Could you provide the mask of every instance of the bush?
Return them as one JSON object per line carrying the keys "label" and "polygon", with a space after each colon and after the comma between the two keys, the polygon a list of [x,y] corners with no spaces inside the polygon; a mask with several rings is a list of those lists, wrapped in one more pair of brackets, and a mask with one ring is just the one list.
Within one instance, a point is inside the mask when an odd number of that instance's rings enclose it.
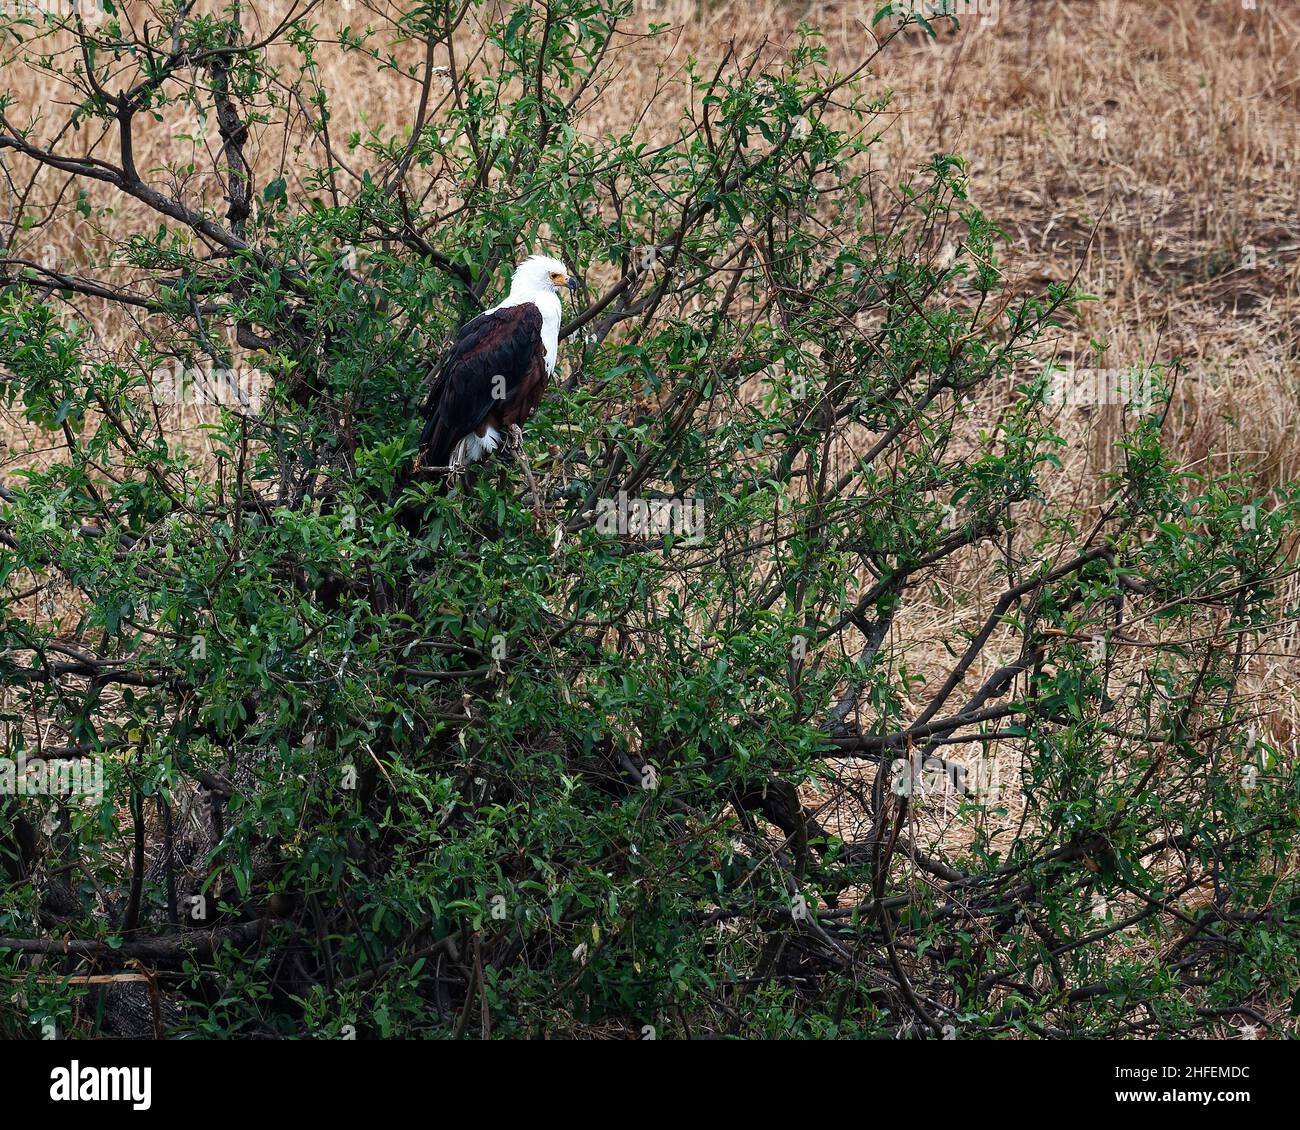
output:
{"label": "bush", "polygon": [[[1287,1001],[1296,987],[1296,778],[1257,724],[1244,669],[1274,632],[1296,530],[1296,491],[1178,468],[1160,444],[1173,367],[1136,373],[1153,395],[1113,409],[1126,425],[1116,472],[1084,497],[1051,492],[1067,443],[1038,344],[1085,300],[1065,281],[1028,296],[1004,283],[998,232],[968,197],[964,162],[944,153],[902,187],[881,184],[868,167],[882,104],[828,65],[816,29],[807,26],[778,61],[766,52],[689,70],[678,131],[668,140],[584,129],[592,108],[613,99],[626,5],[560,0],[540,8],[417,4],[394,25],[335,27],[310,14],[273,30],[167,3],[156,26],[10,16],[4,55],[74,87],[71,132],[60,134],[11,91],[0,98],[0,144],[15,192],[0,307],[4,396],[53,450],[11,472],[4,497],[3,682],[9,757],[100,767],[102,795],[6,797],[0,816],[0,966],[21,991],[0,1024],[5,1034],[142,1032],[234,1036],[1071,1034],[1188,1034]],[[429,367],[459,324],[503,292],[514,260],[545,246],[588,280],[564,330],[561,366],[517,460],[499,460],[454,484],[412,470]],[[414,92],[412,129],[370,120],[348,135],[325,79],[324,40],[337,36],[343,59]],[[31,252],[71,208],[96,262],[53,268]],[[193,138],[195,160],[136,167],[149,130]],[[196,370],[223,405],[189,429],[178,406]],[[447,55],[464,18],[483,56]],[[908,631],[938,606],[941,647]],[[105,991],[74,979],[87,972],[136,973]],[[915,20],[880,20],[880,49]]]}

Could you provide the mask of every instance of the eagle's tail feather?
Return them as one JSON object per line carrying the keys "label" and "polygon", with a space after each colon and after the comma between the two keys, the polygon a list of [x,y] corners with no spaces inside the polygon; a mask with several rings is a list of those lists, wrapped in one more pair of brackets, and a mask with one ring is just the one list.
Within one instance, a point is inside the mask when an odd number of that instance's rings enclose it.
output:
{"label": "eagle's tail feather", "polygon": [[439,415],[435,413],[427,420],[421,436],[421,448],[423,452],[423,462],[425,466],[436,467],[446,467],[455,445],[454,440],[443,423]]}

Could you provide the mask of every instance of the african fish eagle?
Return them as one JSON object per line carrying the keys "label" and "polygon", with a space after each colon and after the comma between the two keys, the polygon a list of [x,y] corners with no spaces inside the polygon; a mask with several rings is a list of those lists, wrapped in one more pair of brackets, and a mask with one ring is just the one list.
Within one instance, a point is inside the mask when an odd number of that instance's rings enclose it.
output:
{"label": "african fish eagle", "polygon": [[426,422],[422,436],[423,464],[457,471],[497,449],[507,431],[519,440],[522,425],[536,409],[556,364],[561,316],[561,291],[579,286],[561,260],[534,254],[516,266],[508,298],[465,324],[442,362],[426,403]]}

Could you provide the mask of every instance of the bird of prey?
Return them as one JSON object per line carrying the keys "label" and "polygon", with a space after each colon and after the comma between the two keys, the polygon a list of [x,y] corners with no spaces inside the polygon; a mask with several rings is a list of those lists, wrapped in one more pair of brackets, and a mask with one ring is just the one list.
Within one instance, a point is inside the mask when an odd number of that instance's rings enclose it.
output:
{"label": "bird of prey", "polygon": [[508,298],[464,325],[440,366],[425,406],[426,422],[421,440],[423,465],[461,472],[471,463],[496,450],[508,432],[517,443],[522,437],[521,426],[537,407],[556,364],[563,290],[576,290],[578,282],[559,259],[534,254],[516,266]]}

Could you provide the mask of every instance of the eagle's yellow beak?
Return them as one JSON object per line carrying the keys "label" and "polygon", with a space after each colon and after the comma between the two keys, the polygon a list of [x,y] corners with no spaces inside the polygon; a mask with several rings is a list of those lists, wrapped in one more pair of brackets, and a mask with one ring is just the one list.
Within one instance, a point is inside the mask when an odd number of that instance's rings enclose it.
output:
{"label": "eagle's yellow beak", "polygon": [[576,291],[579,286],[579,281],[577,278],[560,273],[552,273],[550,277],[553,284],[557,289],[561,288],[565,288]]}

